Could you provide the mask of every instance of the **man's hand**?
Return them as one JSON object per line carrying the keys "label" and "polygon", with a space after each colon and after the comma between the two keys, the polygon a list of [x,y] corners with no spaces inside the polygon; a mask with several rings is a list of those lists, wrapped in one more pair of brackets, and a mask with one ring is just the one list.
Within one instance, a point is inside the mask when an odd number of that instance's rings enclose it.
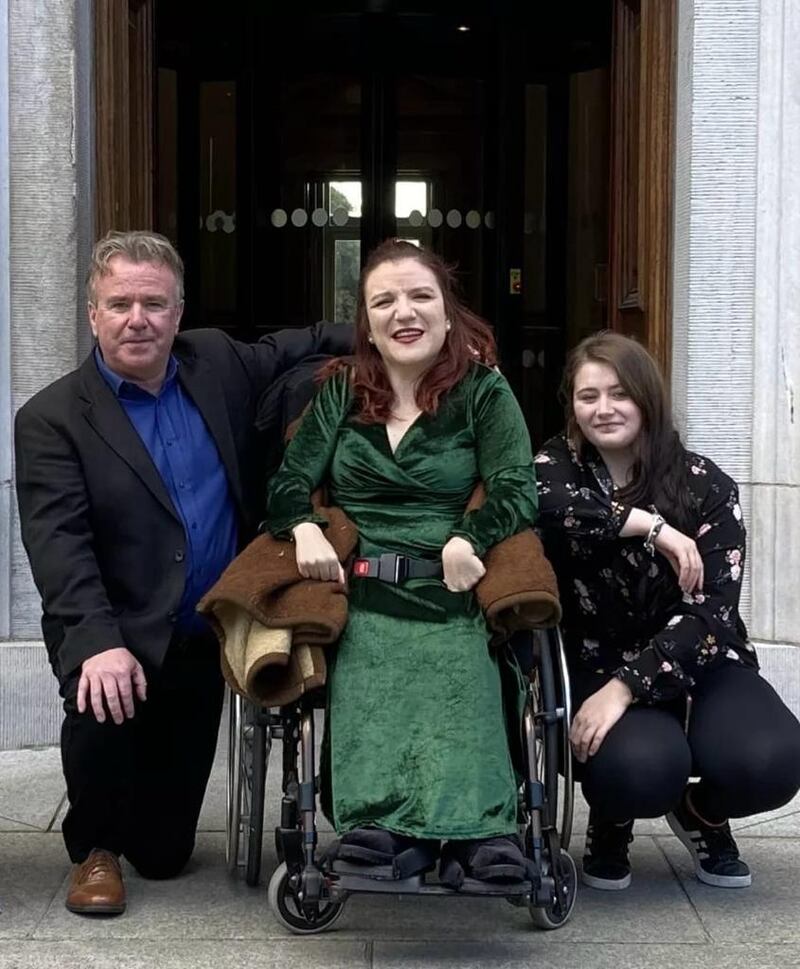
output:
{"label": "man's hand", "polygon": [[302,577],[325,581],[336,581],[345,584],[344,571],[335,551],[319,526],[311,522],[306,522],[293,527],[292,532],[295,543],[295,551],[298,570]]}
{"label": "man's hand", "polygon": [[486,570],[480,559],[475,555],[474,550],[470,542],[460,536],[453,536],[442,549],[443,579],[448,590],[455,592],[461,592],[471,590],[485,574]]}
{"label": "man's hand", "polygon": [[134,692],[140,701],[146,701],[146,679],[142,666],[126,648],[120,647],[106,650],[84,661],[78,686],[77,699],[78,712],[86,712],[88,698],[97,721],[101,723],[106,721],[106,705],[114,723],[118,725],[123,723],[125,718],[134,718]]}
{"label": "man's hand", "polygon": [[601,688],[587,698],[574,717],[570,732],[570,740],[576,759],[584,764],[588,758],[595,755],[609,731],[625,712],[634,699],[629,687],[614,677]]}

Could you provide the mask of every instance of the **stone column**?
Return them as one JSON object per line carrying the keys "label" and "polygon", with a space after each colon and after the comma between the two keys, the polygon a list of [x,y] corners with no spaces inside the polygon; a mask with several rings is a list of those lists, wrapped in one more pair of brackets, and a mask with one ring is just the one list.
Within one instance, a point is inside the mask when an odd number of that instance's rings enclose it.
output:
{"label": "stone column", "polygon": [[800,70],[789,53],[799,41],[797,0],[679,0],[674,241],[673,400],[689,447],[708,455],[739,482],[749,537],[749,556],[741,608],[763,662],[764,672],[795,710],[800,709],[800,596],[800,532],[796,524],[800,510],[800,434],[791,405],[800,376],[800,335],[798,329],[800,206],[798,167],[800,108],[797,98]]}
{"label": "stone column", "polygon": [[12,445],[11,436],[11,350],[10,289],[10,236],[9,229],[10,207],[9,184],[9,107],[8,84],[9,75],[8,22],[8,0],[0,0],[0,640],[8,639],[11,627],[10,612],[11,593],[10,574]]}
{"label": "stone column", "polygon": [[[40,388],[76,366],[78,355],[76,260],[78,209],[76,158],[75,12],[73,0],[4,0],[0,9],[0,35],[9,42],[7,59],[0,58],[0,75],[7,72],[8,84],[0,79],[0,91],[7,92],[9,111],[6,129],[0,111],[0,186],[4,169],[9,174],[10,218],[0,211],[0,220],[7,228],[6,250],[0,235],[0,338],[10,352],[0,352],[0,439],[4,456],[10,454],[11,413]],[[0,593],[0,623],[5,622],[0,647],[0,748],[56,741],[60,716],[56,685],[48,666],[39,627],[40,605],[19,538],[15,501],[5,463],[0,472],[3,489],[2,521],[4,549],[10,549],[9,562],[0,557],[0,585],[10,589],[10,609]],[[3,269],[7,258],[11,313],[2,304]]]}
{"label": "stone column", "polygon": [[752,501],[751,534],[752,586],[751,631],[761,645],[766,672],[779,682],[795,709],[800,708],[800,61],[800,2],[796,0],[761,0],[757,205],[754,310],[754,387],[752,437]]}

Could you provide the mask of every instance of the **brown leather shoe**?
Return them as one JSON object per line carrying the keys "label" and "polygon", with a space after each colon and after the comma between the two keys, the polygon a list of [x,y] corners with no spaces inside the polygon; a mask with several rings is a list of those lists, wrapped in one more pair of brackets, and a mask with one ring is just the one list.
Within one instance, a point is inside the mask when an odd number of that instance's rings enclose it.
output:
{"label": "brown leather shoe", "polygon": [[65,904],[69,911],[80,914],[122,914],[126,907],[126,894],[118,857],[110,851],[95,848],[83,863],[74,867],[69,889]]}

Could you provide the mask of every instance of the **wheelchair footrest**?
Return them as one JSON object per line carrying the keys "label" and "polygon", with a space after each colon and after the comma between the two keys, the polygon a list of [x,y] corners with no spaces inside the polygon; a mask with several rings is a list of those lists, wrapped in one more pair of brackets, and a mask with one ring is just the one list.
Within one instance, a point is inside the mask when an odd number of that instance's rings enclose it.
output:
{"label": "wheelchair footrest", "polygon": [[528,881],[516,881],[504,883],[500,882],[489,882],[471,878],[465,878],[459,890],[451,890],[454,895],[477,895],[501,897],[532,895],[533,889],[532,883]]}
{"label": "wheelchair footrest", "polygon": [[406,895],[469,896],[514,897],[525,898],[533,895],[534,887],[530,881],[501,884],[486,882],[469,878],[465,880],[461,889],[457,891],[436,881],[427,882],[423,874],[404,879],[391,878],[391,866],[384,866],[382,875],[375,874],[378,866],[368,868],[337,861],[331,866],[332,894],[345,896],[352,893]]}
{"label": "wheelchair footrest", "polygon": [[[336,875],[357,877],[369,880],[390,881],[396,884],[402,881],[409,881],[414,879],[398,879],[393,865],[371,865],[359,864],[337,859],[331,863],[331,871]],[[421,875],[415,877],[421,880]]]}
{"label": "wheelchair footrest", "polygon": [[337,861],[332,864],[331,872],[335,879],[334,883],[340,891],[351,892],[402,894],[406,893],[413,894],[419,893],[425,882],[424,876],[419,874],[405,879],[399,879],[394,875],[392,866],[361,866],[344,862]]}

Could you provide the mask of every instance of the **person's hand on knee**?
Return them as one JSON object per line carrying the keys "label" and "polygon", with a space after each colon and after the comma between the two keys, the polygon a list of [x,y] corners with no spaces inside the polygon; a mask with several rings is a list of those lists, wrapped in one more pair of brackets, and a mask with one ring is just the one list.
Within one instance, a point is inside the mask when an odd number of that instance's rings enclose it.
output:
{"label": "person's hand on knee", "polygon": [[610,681],[586,699],[577,712],[573,720],[570,732],[570,740],[575,757],[579,762],[584,763],[599,750],[607,734],[622,716],[633,701],[633,697],[629,687],[616,677]]}
{"label": "person's hand on knee", "polygon": [[77,691],[77,705],[79,713],[84,713],[90,704],[97,721],[103,723],[106,719],[106,706],[114,723],[118,725],[123,723],[126,718],[131,719],[135,715],[134,696],[142,702],[146,700],[146,678],[142,666],[126,647],[116,647],[104,651],[84,661]]}

